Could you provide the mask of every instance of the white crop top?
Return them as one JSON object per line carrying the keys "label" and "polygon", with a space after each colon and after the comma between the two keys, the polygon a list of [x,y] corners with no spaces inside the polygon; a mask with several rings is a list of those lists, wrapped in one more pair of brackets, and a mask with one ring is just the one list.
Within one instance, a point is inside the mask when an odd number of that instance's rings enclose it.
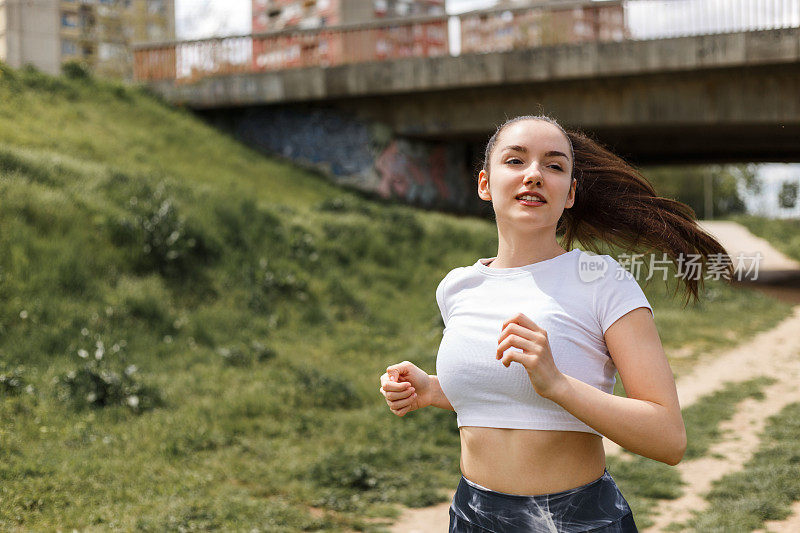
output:
{"label": "white crop top", "polygon": [[507,369],[495,356],[503,322],[520,312],[546,330],[554,361],[560,371],[608,393],[614,392],[616,368],[605,344],[604,333],[620,317],[638,307],[652,308],[635,278],[611,256],[590,254],[576,248],[559,256],[520,267],[493,268],[486,265],[495,258],[480,258],[473,265],[452,269],[437,286],[436,297],[445,326],[436,361],[436,370],[442,391],[457,413],[457,426],[583,431],[602,435],[554,402],[537,394],[524,368],[520,363],[512,362]]}

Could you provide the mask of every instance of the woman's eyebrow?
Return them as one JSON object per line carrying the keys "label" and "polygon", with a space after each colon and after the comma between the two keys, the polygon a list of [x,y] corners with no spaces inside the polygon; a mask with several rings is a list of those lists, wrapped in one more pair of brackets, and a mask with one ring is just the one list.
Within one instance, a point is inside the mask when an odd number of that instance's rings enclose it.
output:
{"label": "woman's eyebrow", "polygon": [[545,153],[545,156],[559,156],[569,159],[567,155],[559,151],[549,151]]}
{"label": "woman's eyebrow", "polygon": [[523,146],[515,145],[510,145],[503,148],[503,151],[507,150],[511,150],[516,151],[523,153],[527,153],[528,149]]}
{"label": "woman's eyebrow", "polygon": [[[518,145],[510,145],[503,148],[503,151],[507,150],[511,150],[516,151],[523,153],[527,153],[528,151],[526,147]],[[545,153],[545,156],[559,156],[563,157],[568,160],[568,156],[562,152],[553,150],[552,150]]]}

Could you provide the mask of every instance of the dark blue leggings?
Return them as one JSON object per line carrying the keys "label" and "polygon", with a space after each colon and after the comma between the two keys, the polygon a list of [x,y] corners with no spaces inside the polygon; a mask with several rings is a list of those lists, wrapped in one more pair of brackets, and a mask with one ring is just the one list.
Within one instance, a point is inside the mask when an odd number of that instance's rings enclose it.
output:
{"label": "dark blue leggings", "polygon": [[606,468],[601,477],[585,485],[564,491],[540,495],[516,495],[493,491],[468,480],[462,475],[450,507],[449,533],[521,532],[554,533],[594,532],[638,533],[630,507]]}

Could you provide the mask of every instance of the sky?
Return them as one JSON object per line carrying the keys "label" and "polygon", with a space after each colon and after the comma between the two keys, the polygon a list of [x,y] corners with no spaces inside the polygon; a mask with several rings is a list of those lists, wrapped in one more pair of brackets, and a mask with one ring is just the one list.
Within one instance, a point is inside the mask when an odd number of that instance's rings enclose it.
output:
{"label": "sky", "polygon": [[[251,0],[175,0],[177,39],[199,39],[214,36],[250,34],[251,28]],[[650,11],[633,9],[630,13],[629,25],[634,33],[643,36],[654,31],[663,36],[673,32],[675,28],[702,31],[699,20],[707,22],[712,19],[706,12],[714,7],[714,2],[724,2],[729,0],[687,0],[682,4],[686,7],[678,13],[673,9],[668,12],[669,17],[653,17]],[[775,163],[759,165],[759,175],[764,183],[763,191],[759,196],[744,195],[748,211],[775,217],[800,217],[800,203],[793,209],[779,209],[776,198],[782,182],[788,180],[800,182],[800,165]],[[451,14],[494,6],[496,0],[446,0],[446,11]],[[795,26],[800,25],[800,12],[792,8],[788,14],[772,14],[776,17],[783,15],[785,24]],[[450,32],[452,53],[459,53],[458,30],[451,22]],[[662,27],[654,27],[652,20],[659,20]],[[799,0],[788,0],[791,7]],[[667,29],[662,24],[670,24]]]}

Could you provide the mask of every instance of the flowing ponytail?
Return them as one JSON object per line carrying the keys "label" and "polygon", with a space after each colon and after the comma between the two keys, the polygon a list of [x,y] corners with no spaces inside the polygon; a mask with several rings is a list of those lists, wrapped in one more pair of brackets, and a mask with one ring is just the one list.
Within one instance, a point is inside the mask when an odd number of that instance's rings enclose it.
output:
{"label": "flowing ponytail", "polygon": [[[553,118],[543,115],[514,117],[499,127],[488,143],[483,168],[488,172],[490,154],[499,134],[506,125],[525,119],[545,120],[559,127],[569,140],[573,155],[572,177],[576,179],[575,201],[572,207],[564,210],[556,229],[556,233],[564,232],[561,245],[569,251],[577,240],[585,249],[600,253],[596,241],[600,240],[629,252],[645,249],[662,252],[680,269],[691,254],[697,256],[697,261],[691,265],[703,272],[713,262],[715,272],[729,283],[733,281],[734,267],[724,247],[697,224],[697,217],[692,208],[679,201],[658,196],[650,182],[634,167],[579,130],[565,131]],[[698,292],[703,287],[704,276],[691,277],[682,275],[686,294],[684,308],[692,297],[696,303],[699,299]]]}

